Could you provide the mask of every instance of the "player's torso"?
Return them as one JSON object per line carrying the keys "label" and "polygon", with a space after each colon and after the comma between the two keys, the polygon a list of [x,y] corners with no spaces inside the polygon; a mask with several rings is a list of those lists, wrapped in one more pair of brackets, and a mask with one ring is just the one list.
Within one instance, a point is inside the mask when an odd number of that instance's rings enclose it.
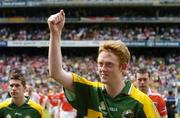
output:
{"label": "player's torso", "polygon": [[[128,95],[120,94],[114,98],[111,98],[105,91],[98,89],[100,90],[98,90],[90,95],[93,98],[89,98],[88,104],[89,108],[90,109],[92,109],[98,113],[102,112],[103,118],[117,118],[132,117],[132,118],[136,117],[135,114],[138,114],[138,109],[142,109],[142,105],[137,101],[136,101],[129,96]],[[91,116],[90,113],[94,114],[95,113],[90,111],[92,110],[89,110],[88,114]],[[141,117],[144,118],[144,116]]]}
{"label": "player's torso", "polygon": [[58,106],[60,101],[60,97],[59,94],[50,94],[52,95],[48,95],[48,97],[49,101],[52,106]]}
{"label": "player's torso", "polygon": [[19,107],[9,106],[8,107],[1,109],[0,113],[1,112],[2,113],[1,116],[2,114],[1,118],[40,118],[40,116],[39,112],[38,112],[34,109],[28,106]]}

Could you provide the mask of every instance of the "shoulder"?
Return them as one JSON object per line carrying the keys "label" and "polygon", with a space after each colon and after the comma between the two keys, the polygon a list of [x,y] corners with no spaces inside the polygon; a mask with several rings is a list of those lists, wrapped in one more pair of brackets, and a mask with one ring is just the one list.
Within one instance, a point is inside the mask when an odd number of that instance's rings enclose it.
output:
{"label": "shoulder", "polygon": [[45,116],[44,112],[43,107],[39,104],[30,99],[29,99],[27,104],[32,108],[38,112],[41,117],[42,118],[44,118],[44,114]]}
{"label": "shoulder", "polygon": [[148,95],[151,96],[155,96],[162,97],[157,91],[150,89],[148,91]]}
{"label": "shoulder", "polygon": [[149,97],[141,91],[138,89],[134,87],[134,95],[135,93],[134,97],[137,99],[139,100],[137,101],[141,101],[139,102],[144,103],[148,101],[151,101]]}
{"label": "shoulder", "polygon": [[148,95],[145,94],[136,88],[134,87],[132,88],[133,94],[132,95],[134,99],[135,99],[140,102],[143,106],[143,110],[147,116],[151,117],[155,118],[153,117],[160,118],[159,113],[158,113],[156,108],[152,101],[148,96]]}
{"label": "shoulder", "polygon": [[73,81],[74,83],[86,85],[94,87],[102,87],[105,85],[103,83],[99,82],[93,82],[89,80],[74,73],[72,74],[73,76]]}
{"label": "shoulder", "polygon": [[6,100],[5,101],[0,103],[0,109],[4,108],[11,104],[11,98],[10,98]]}
{"label": "shoulder", "polygon": [[158,91],[149,90],[148,93],[149,98],[150,97],[154,97],[159,99],[163,99],[162,95],[157,92]]}
{"label": "shoulder", "polygon": [[141,91],[135,87],[133,85],[130,96],[136,100],[144,106],[146,107],[149,106],[153,106],[153,102],[152,101],[149,97],[149,96],[145,94]]}
{"label": "shoulder", "polygon": [[31,106],[30,107],[34,108],[36,110],[40,113],[42,113],[43,109],[41,105],[35,102],[31,99],[29,99],[27,104]]}

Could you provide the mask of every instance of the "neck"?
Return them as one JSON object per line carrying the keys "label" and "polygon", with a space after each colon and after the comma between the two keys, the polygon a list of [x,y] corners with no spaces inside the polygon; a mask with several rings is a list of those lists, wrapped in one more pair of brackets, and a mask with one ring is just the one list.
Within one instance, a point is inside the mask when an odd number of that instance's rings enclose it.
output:
{"label": "neck", "polygon": [[150,90],[149,86],[146,90],[146,93],[144,93],[148,95],[150,93],[148,92],[152,92],[148,90]]}
{"label": "neck", "polygon": [[24,104],[26,99],[24,96],[20,98],[12,98],[13,103],[17,105],[18,107]]}
{"label": "neck", "polygon": [[117,82],[113,85],[106,85],[105,87],[108,94],[109,95],[113,98],[115,97],[122,92],[122,91],[125,86],[125,84],[123,80],[119,82]]}
{"label": "neck", "polygon": [[30,97],[32,95],[32,91],[29,91],[28,94]]}

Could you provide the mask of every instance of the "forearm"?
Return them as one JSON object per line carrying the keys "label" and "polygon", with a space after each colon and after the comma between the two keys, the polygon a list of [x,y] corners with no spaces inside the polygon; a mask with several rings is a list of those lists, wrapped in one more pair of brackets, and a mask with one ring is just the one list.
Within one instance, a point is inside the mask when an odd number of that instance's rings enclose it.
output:
{"label": "forearm", "polygon": [[65,88],[67,88],[71,90],[74,90],[72,83],[72,77],[71,73],[69,73],[64,70],[63,71],[62,64],[62,56],[60,42],[61,44],[61,34],[54,34],[50,33],[49,51],[48,59],[49,61],[49,73],[50,77],[62,84]]}
{"label": "forearm", "polygon": [[49,54],[48,56],[49,60],[48,58],[49,62],[49,73],[52,78],[57,79],[58,75],[62,70],[62,57],[60,45],[61,39],[60,37],[61,33],[56,33],[58,34],[52,33],[50,33],[50,37],[49,48]]}

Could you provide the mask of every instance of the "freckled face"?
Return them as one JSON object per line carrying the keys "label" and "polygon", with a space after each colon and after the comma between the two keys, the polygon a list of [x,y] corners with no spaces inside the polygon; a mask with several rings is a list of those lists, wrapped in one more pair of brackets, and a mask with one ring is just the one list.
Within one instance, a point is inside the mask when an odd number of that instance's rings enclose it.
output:
{"label": "freckled face", "polygon": [[119,75],[121,72],[120,65],[118,59],[118,57],[114,54],[110,52],[104,51],[102,51],[99,55],[97,60],[98,66],[98,70],[100,78],[102,83],[106,84],[110,84],[110,86],[113,82],[117,82],[119,79]]}

